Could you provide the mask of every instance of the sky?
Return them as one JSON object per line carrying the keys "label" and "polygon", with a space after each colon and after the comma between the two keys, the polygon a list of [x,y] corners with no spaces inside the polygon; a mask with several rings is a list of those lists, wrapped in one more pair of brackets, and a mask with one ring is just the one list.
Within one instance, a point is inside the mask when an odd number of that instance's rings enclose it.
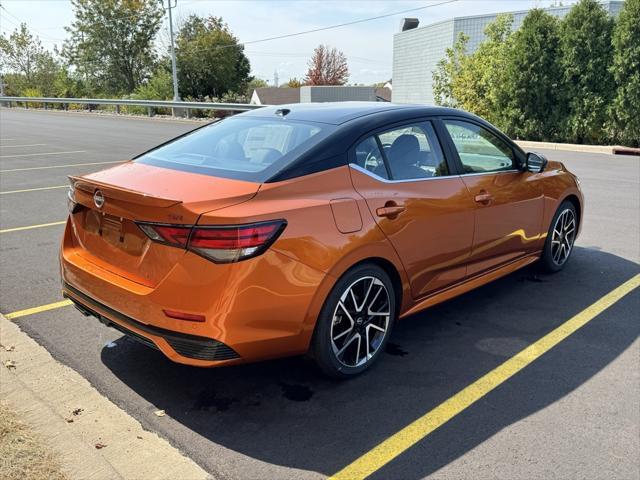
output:
{"label": "sky", "polygon": [[[350,73],[349,83],[369,84],[387,81],[392,75],[393,35],[398,32],[402,17],[417,17],[425,25],[457,16],[475,15],[550,6],[559,2],[555,0],[458,0],[416,11],[319,32],[247,45],[244,50],[251,62],[252,74],[273,84],[276,71],[281,84],[294,77],[304,78],[308,61],[315,47],[322,43],[338,48],[347,56]],[[177,7],[174,11],[174,25],[191,14],[221,16],[241,43],[339,24],[444,2],[443,0],[196,0],[177,0]],[[9,33],[21,22],[25,22],[30,30],[39,37],[45,47],[52,49],[56,45],[61,45],[67,34],[63,27],[70,25],[74,17],[70,0],[0,0],[0,32]],[[563,4],[572,4],[576,0],[563,0]],[[162,29],[168,29],[166,18]]]}

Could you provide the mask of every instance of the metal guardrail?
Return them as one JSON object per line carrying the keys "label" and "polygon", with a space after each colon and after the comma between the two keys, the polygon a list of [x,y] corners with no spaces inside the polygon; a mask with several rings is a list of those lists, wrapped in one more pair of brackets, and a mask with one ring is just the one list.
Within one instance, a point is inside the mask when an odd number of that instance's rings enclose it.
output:
{"label": "metal guardrail", "polygon": [[186,111],[188,116],[189,110],[194,109],[232,111],[245,111],[257,109],[264,106],[238,103],[187,102],[179,101],[145,100],[123,99],[102,99],[68,98],[30,97],[0,96],[0,105],[8,103],[11,107],[13,102],[18,103],[24,103],[27,108],[29,103],[39,103],[43,104],[46,110],[48,104],[62,104],[65,110],[72,104],[87,105],[90,111],[94,105],[108,105],[115,106],[116,113],[119,113],[119,106],[130,106],[147,107],[150,116],[154,115],[154,109],[159,108],[171,108],[174,113],[178,109],[181,111]]}

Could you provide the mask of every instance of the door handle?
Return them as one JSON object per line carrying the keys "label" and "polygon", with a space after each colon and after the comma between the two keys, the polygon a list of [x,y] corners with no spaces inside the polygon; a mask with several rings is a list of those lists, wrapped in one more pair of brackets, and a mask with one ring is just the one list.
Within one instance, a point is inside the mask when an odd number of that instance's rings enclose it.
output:
{"label": "door handle", "polygon": [[384,207],[381,207],[375,210],[378,217],[386,217],[392,219],[394,218],[405,210],[405,206],[398,205],[394,202],[387,202]]}
{"label": "door handle", "polygon": [[487,205],[493,201],[494,197],[489,193],[485,191],[481,191],[479,194],[474,197],[475,202],[480,203],[484,205]]}

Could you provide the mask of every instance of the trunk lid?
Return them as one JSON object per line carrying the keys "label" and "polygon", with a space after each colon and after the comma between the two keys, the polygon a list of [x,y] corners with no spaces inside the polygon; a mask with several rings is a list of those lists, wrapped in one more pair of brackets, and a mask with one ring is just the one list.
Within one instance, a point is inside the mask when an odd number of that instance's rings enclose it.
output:
{"label": "trunk lid", "polygon": [[81,206],[71,215],[75,234],[73,238],[75,253],[102,268],[133,281],[151,287],[157,285],[185,253],[185,250],[151,241],[135,223],[140,221],[181,225],[195,225],[201,214],[244,202],[254,197],[260,187],[259,183],[236,180],[172,170],[133,162],[129,162],[100,172],[78,177],[69,177],[74,189],[75,202]]}

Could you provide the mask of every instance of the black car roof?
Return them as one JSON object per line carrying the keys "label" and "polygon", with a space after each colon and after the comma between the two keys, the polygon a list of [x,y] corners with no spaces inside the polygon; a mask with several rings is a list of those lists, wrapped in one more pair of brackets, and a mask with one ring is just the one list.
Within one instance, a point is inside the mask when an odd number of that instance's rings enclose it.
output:
{"label": "black car roof", "polygon": [[386,112],[396,119],[403,117],[405,113],[407,118],[426,115],[440,115],[452,113],[465,115],[467,112],[440,107],[421,105],[398,104],[383,102],[328,102],[326,103],[303,103],[273,106],[268,106],[243,113],[243,116],[263,117],[271,117],[279,115],[291,120],[317,122],[338,125],[366,116],[374,114],[384,117]]}
{"label": "black car roof", "polygon": [[[284,120],[313,122],[333,125],[335,129],[329,136],[302,154],[266,180],[268,182],[280,181],[337,167],[348,163],[347,150],[354,142],[373,131],[410,121],[434,117],[451,117],[472,120],[497,133],[497,129],[484,120],[468,112],[451,108],[424,105],[406,104],[398,104],[383,102],[328,102],[323,103],[291,104],[287,105],[269,106],[242,113],[241,117],[270,118],[279,117]],[[518,146],[505,136],[501,134],[514,148],[522,153]]]}

